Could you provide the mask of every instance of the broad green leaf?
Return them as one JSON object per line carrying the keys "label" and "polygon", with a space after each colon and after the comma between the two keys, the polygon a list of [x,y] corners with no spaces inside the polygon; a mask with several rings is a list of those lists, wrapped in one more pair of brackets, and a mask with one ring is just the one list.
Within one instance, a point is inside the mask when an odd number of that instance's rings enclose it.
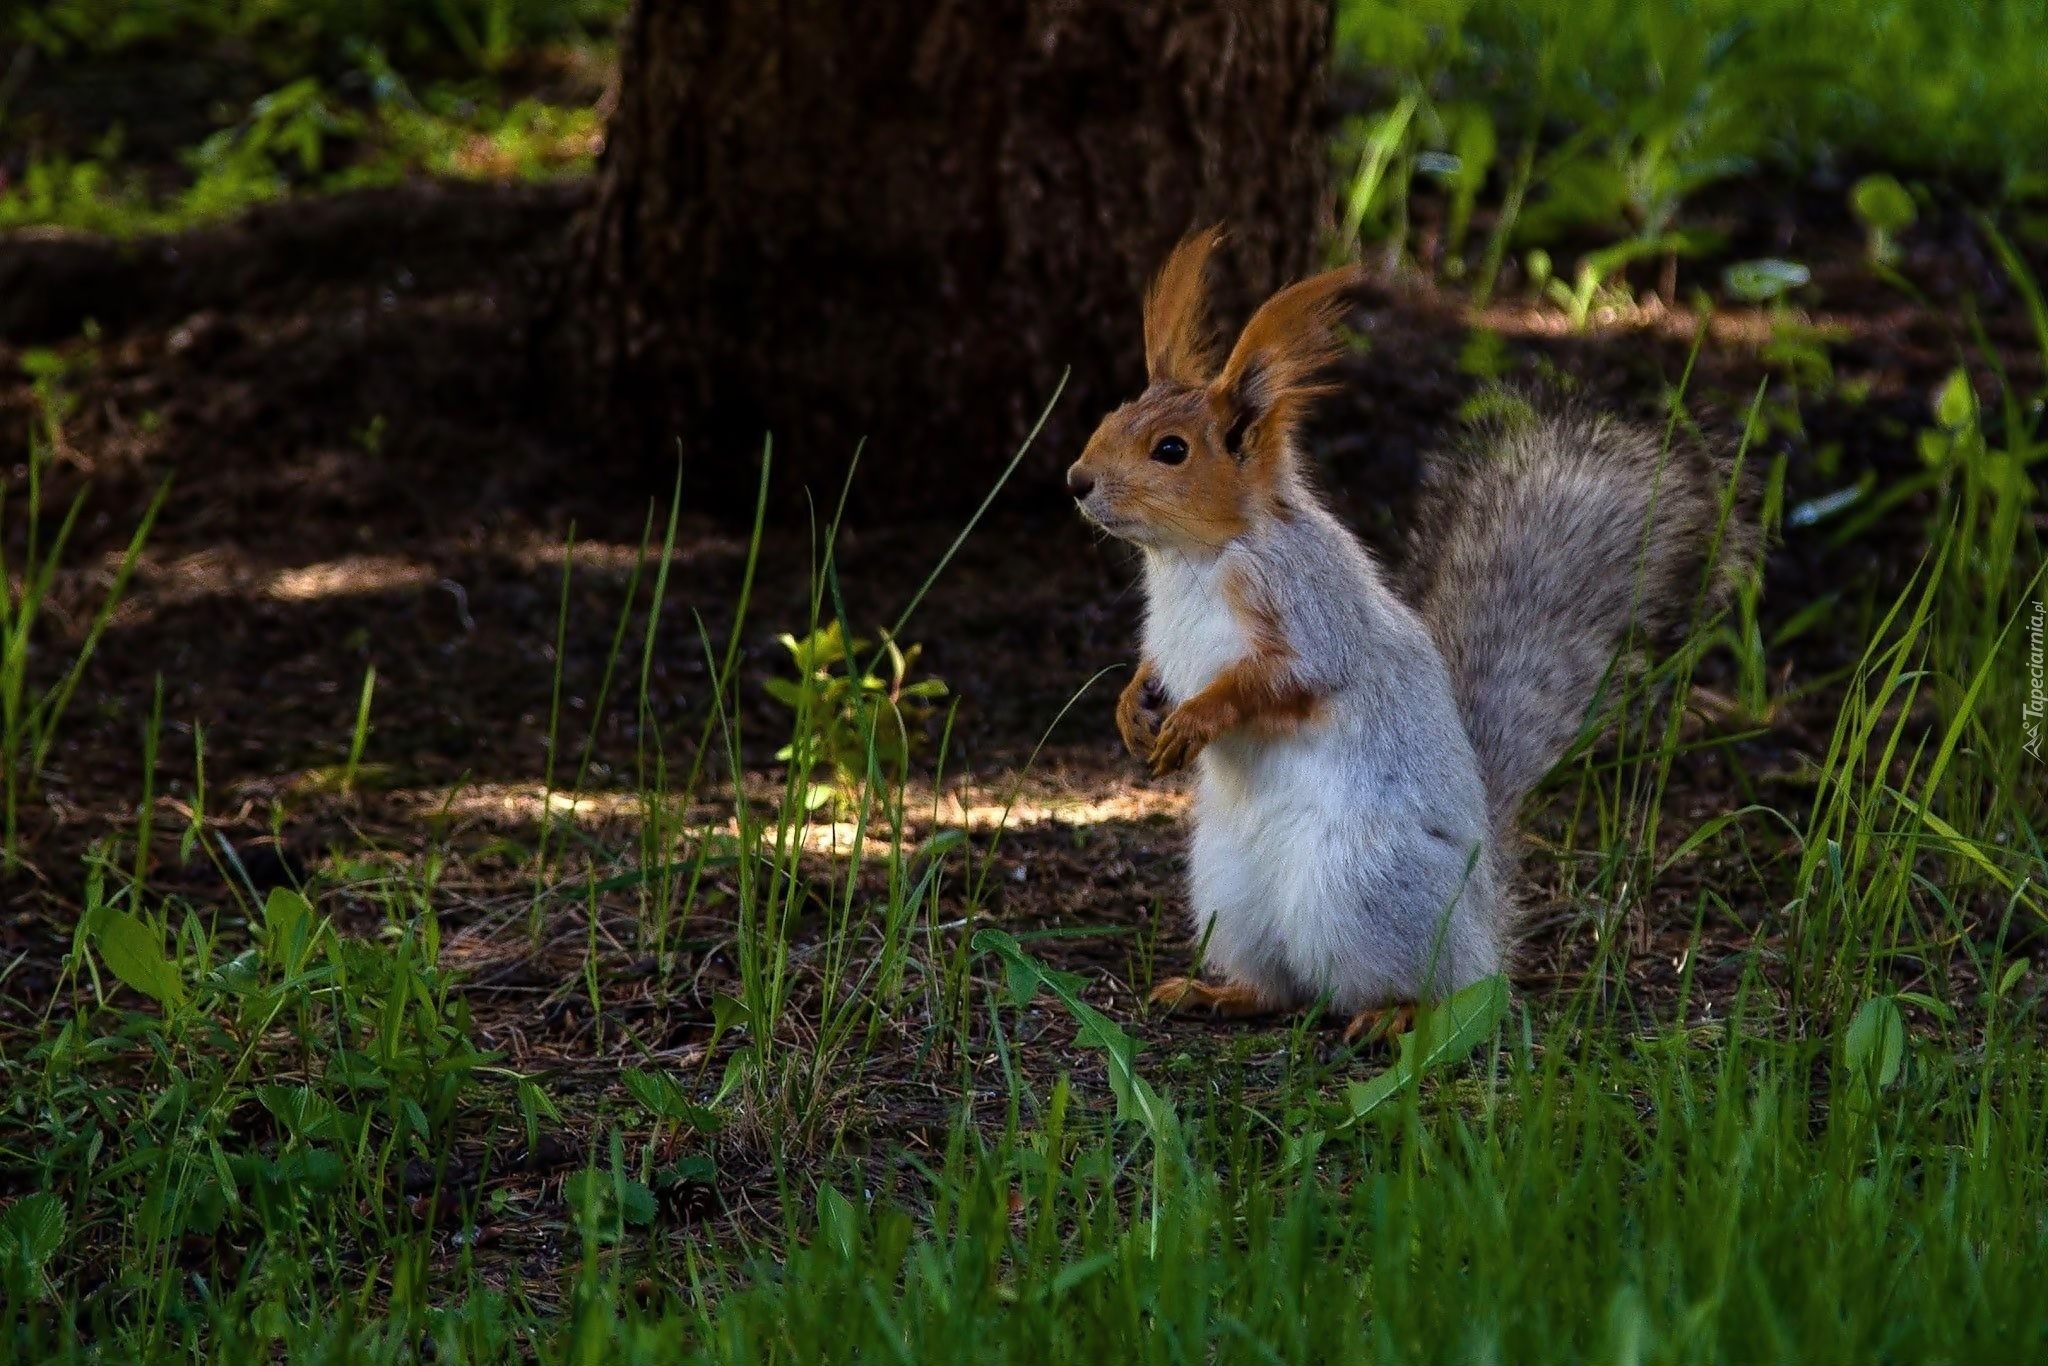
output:
{"label": "broad green leaf", "polygon": [[266,941],[265,948],[272,964],[291,972],[300,965],[311,932],[314,916],[312,907],[303,894],[293,889],[281,886],[270,890],[264,906]]}
{"label": "broad green leaf", "polygon": [[411,1129],[423,1143],[432,1143],[432,1126],[425,1112],[416,1101],[409,1097],[400,1097],[398,1102],[401,1114]]}
{"label": "broad green leaf", "polygon": [[644,1184],[633,1178],[592,1168],[572,1174],[564,1183],[563,1192],[575,1220],[594,1228],[601,1227],[613,1212],[624,1222],[640,1225],[651,1224],[658,1209],[652,1191]]}
{"label": "broad green leaf", "polygon": [[1399,1056],[1395,1064],[1365,1083],[1354,1083],[1347,1088],[1351,1122],[1365,1118],[1426,1073],[1461,1060],[1492,1035],[1509,1009],[1509,988],[1505,976],[1495,975],[1470,984],[1441,1003],[1419,1009],[1414,1027],[1399,1039]]}
{"label": "broad green leaf", "polygon": [[[1462,346],[1456,363],[1459,373],[1489,381],[1499,378],[1510,367],[1511,359],[1499,333],[1484,327],[1471,330]],[[1480,415],[1472,403],[1460,412],[1461,419],[1470,421],[1472,417]],[[1481,392],[1483,400],[1491,402],[1495,396],[1490,390]]]}
{"label": "broad green leaf", "polygon": [[820,1234],[845,1262],[854,1263],[858,1257],[860,1242],[860,1214],[853,1204],[829,1182],[821,1187],[818,1197],[818,1217]]}
{"label": "broad green leaf", "polygon": [[627,1223],[643,1226],[651,1224],[654,1220],[657,1212],[657,1205],[651,1188],[634,1178],[621,1176],[615,1180],[615,1194],[619,1202],[622,1217]]}
{"label": "broad green leaf", "polygon": [[1493,119],[1484,105],[1473,103],[1461,108],[1453,143],[1457,167],[1450,172],[1457,189],[1476,191],[1483,187],[1486,176],[1496,158],[1498,145],[1497,131]]}
{"label": "broad green leaf", "polygon": [[312,1190],[325,1194],[331,1194],[341,1189],[346,1169],[339,1154],[328,1148],[312,1148],[297,1154],[293,1177],[299,1183]]}
{"label": "broad green leaf", "polygon": [[1917,435],[1916,448],[1923,463],[1933,470],[1939,471],[1945,468],[1951,461],[1955,445],[1953,438],[1939,430],[1923,430]]}
{"label": "broad green leaf", "polygon": [[1798,263],[1771,258],[1736,263],[1728,267],[1723,276],[1724,285],[1731,295],[1746,302],[1767,302],[1808,283],[1811,277],[1810,269]]}
{"label": "broad green leaf", "polygon": [[1903,1021],[1894,998],[1881,995],[1865,1003],[1852,1019],[1844,1038],[1844,1064],[1851,1073],[1874,1083],[1877,1088],[1888,1087],[1898,1078],[1903,1062],[1906,1037]]}
{"label": "broad green leaf", "polygon": [[694,1153],[679,1159],[668,1174],[674,1182],[710,1185],[716,1183],[718,1174],[715,1161],[708,1153]]}
{"label": "broad green leaf", "polygon": [[601,1222],[611,1189],[611,1184],[607,1175],[590,1167],[567,1176],[563,1184],[563,1195],[573,1217],[578,1223],[594,1228]]}
{"label": "broad green leaf", "polygon": [[712,1003],[714,1020],[712,1036],[707,1046],[707,1052],[714,1051],[723,1035],[731,1029],[749,1026],[751,1021],[749,1008],[737,998],[728,996],[717,996]]}
{"label": "broad green leaf", "polygon": [[1938,421],[1943,428],[1952,432],[1964,430],[1973,421],[1976,411],[1975,395],[1966,372],[1959,367],[1948,376],[1936,399],[1935,412]]}
{"label": "broad green leaf", "polygon": [[1917,210],[1911,195],[1892,175],[1879,173],[1860,178],[1852,188],[1850,196],[1851,207],[1858,219],[1868,226],[1886,232],[1898,232],[1912,225],[1917,220]]}
{"label": "broad green leaf", "polygon": [[252,948],[243,951],[208,974],[208,982],[225,995],[244,996],[261,989],[263,984],[262,957],[258,950]]}
{"label": "broad green leaf", "polygon": [[643,1107],[660,1119],[684,1125],[698,1132],[715,1133],[722,1127],[722,1120],[712,1108],[695,1104],[673,1077],[636,1068],[626,1070],[623,1079],[626,1088]]}
{"label": "broad green leaf", "polygon": [[107,913],[100,919],[95,931],[96,948],[103,963],[124,984],[166,1006],[174,1006],[183,1000],[183,986],[175,966],[165,955],[160,932],[129,913]]}
{"label": "broad green leaf", "polygon": [[[228,1195],[217,1176],[208,1175],[201,1177],[187,1204],[183,1208],[178,1231],[210,1235],[218,1231],[226,1217],[230,1206]],[[165,1191],[165,1199],[170,1202],[175,1192]]]}
{"label": "broad green leaf", "polygon": [[1897,996],[1898,1000],[1915,1006],[1948,1023],[1954,1023],[1957,1017],[1954,1008],[1945,1002],[1924,993],[1909,991],[1901,991]]}
{"label": "broad green leaf", "polygon": [[630,1068],[623,1075],[623,1082],[627,1090],[643,1107],[659,1118],[664,1118],[679,1093],[673,1082],[667,1077],[654,1074],[638,1068]]}
{"label": "broad green leaf", "polygon": [[1497,974],[1470,984],[1443,1002],[1420,1012],[1415,1032],[1404,1041],[1404,1056],[1420,1055],[1418,1067],[1425,1072],[1463,1059],[1491,1037],[1509,1009],[1510,993],[1506,977]]}
{"label": "broad green leaf", "polygon": [[914,856],[919,859],[940,857],[965,843],[968,837],[964,830],[956,828],[948,828],[935,833],[918,848]]}

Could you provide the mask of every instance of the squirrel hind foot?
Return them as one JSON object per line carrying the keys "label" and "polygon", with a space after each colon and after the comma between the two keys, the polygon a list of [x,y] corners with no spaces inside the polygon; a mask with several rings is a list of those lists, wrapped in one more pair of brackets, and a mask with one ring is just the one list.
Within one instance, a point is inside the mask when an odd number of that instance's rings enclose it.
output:
{"label": "squirrel hind foot", "polygon": [[1416,1006],[1410,1002],[1363,1009],[1351,1017],[1343,1032],[1343,1042],[1348,1045],[1362,1041],[1391,1043],[1398,1036],[1406,1033],[1413,1028],[1416,1016]]}
{"label": "squirrel hind foot", "polygon": [[1189,1013],[1205,1009],[1212,1015],[1229,1018],[1243,1018],[1268,1013],[1270,1008],[1254,987],[1243,983],[1229,982],[1214,984],[1190,977],[1176,977],[1159,982],[1148,995],[1148,1003],[1169,1013]]}

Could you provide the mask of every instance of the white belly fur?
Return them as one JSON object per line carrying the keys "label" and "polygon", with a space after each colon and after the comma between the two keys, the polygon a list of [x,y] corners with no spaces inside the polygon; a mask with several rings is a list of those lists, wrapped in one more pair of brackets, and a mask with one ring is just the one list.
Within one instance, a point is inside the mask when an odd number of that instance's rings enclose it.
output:
{"label": "white belly fur", "polygon": [[[1485,917],[1473,913],[1494,896],[1490,863],[1473,868],[1471,850],[1484,834],[1468,821],[1454,820],[1456,845],[1426,835],[1440,800],[1429,775],[1414,768],[1412,744],[1424,737],[1390,717],[1364,717],[1359,698],[1339,695],[1314,720],[1284,739],[1227,734],[1200,757],[1189,859],[1191,909],[1207,966],[1225,977],[1255,985],[1273,1006],[1302,1004],[1326,995],[1343,1011],[1430,997],[1491,970],[1499,951]],[[1250,648],[1211,569],[1149,556],[1146,648],[1173,703],[1191,697]]]}
{"label": "white belly fur", "polygon": [[1147,656],[1153,660],[1169,699],[1176,704],[1199,692],[1229,665],[1245,657],[1250,647],[1248,636],[1231,611],[1225,591],[1221,556],[1203,565],[1177,555],[1155,552],[1147,555],[1148,601],[1145,635]]}

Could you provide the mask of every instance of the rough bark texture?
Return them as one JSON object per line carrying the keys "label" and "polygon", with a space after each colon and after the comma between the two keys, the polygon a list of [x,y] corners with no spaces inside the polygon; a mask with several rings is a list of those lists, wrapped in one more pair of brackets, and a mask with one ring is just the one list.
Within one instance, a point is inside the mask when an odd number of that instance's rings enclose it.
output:
{"label": "rough bark texture", "polygon": [[1221,317],[1240,321],[1254,297],[1314,267],[1326,224],[1326,153],[1318,124],[1330,21],[1325,0],[637,0],[624,30],[620,92],[596,203],[579,227],[569,279],[569,333],[604,432],[665,466],[681,441],[696,505],[750,506],[764,432],[775,435],[777,486],[786,497],[807,485],[829,501],[860,438],[869,440],[855,497],[893,510],[970,504],[983,494],[1069,366],[1074,374],[1024,473],[1025,492],[1048,489],[1099,414],[1142,384],[1139,301],[1146,278],[1190,227],[1223,221],[1234,236],[1219,269]]}

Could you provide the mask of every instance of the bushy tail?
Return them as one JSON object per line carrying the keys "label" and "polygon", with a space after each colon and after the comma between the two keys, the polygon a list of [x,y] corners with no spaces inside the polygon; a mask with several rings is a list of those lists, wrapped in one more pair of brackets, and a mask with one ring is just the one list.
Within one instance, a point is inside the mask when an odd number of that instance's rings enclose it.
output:
{"label": "bushy tail", "polygon": [[1732,497],[1729,461],[1687,442],[1667,449],[1661,433],[1579,410],[1540,417],[1518,401],[1512,416],[1495,420],[1444,472],[1426,500],[1415,538],[1410,600],[1424,617],[1450,667],[1464,723],[1479,758],[1494,827],[1505,836],[1524,797],[1569,747],[1621,647],[1667,638],[1723,598],[1733,578],[1753,564],[1759,542],[1747,497]]}

